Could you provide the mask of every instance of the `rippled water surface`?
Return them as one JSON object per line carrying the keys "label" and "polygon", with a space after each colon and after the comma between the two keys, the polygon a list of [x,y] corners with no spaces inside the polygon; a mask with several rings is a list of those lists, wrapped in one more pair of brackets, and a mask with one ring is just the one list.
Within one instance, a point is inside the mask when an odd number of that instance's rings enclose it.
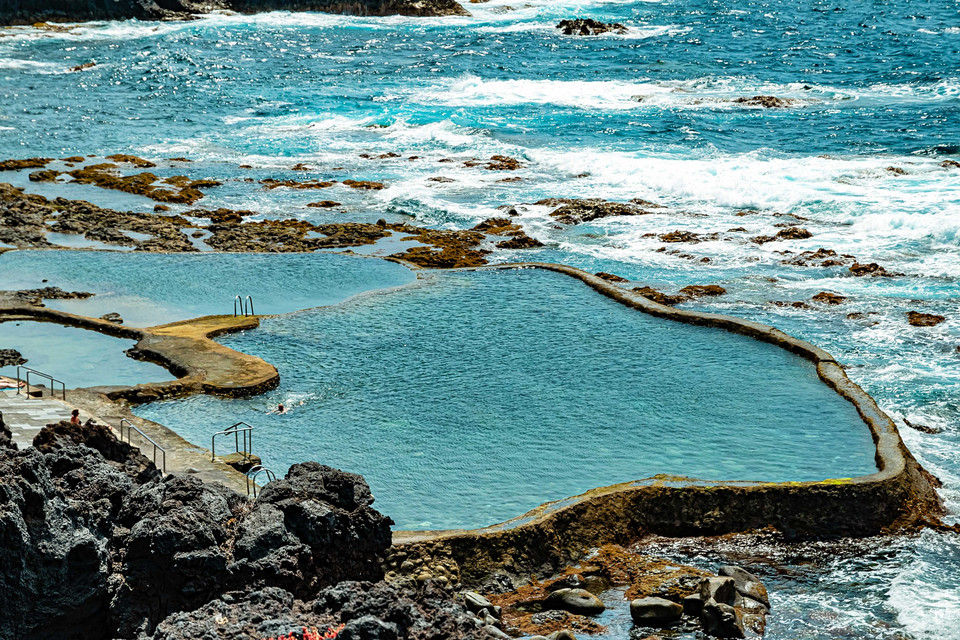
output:
{"label": "rippled water surface", "polygon": [[[160,162],[157,174],[224,179],[200,204],[256,210],[260,217],[297,217],[310,220],[410,220],[426,226],[468,227],[510,205],[527,231],[549,246],[525,253],[496,252],[490,260],[551,259],[615,273],[670,291],[687,284],[721,283],[729,294],[699,306],[773,323],[830,350],[899,423],[905,418],[939,432],[930,434],[903,427],[905,441],[924,465],[944,481],[942,494],[953,513],[960,497],[960,232],[960,171],[944,161],[960,161],[960,14],[956,1],[716,2],[676,0],[633,2],[495,0],[468,6],[472,17],[367,19],[322,15],[216,16],[188,23],[106,23],[59,33],[14,29],[0,36],[0,156],[15,157],[132,152],[155,159],[187,155],[195,161],[186,168]],[[776,582],[780,595],[768,638],[960,638],[960,592],[956,538],[929,532],[866,555],[827,562],[811,574]],[[666,206],[652,215],[612,218],[574,227],[557,226],[545,207],[519,206],[547,197],[642,198]],[[262,191],[254,181],[266,178],[381,179],[387,188],[371,194],[334,186],[323,194],[344,206],[330,212],[306,208],[316,195],[290,190]],[[895,278],[854,278],[844,269],[784,265],[789,253],[826,247],[907,275]],[[73,185],[33,185],[24,173],[6,172],[0,180],[121,209],[151,210],[150,200]],[[624,23],[629,34],[582,39],[560,36],[553,27],[559,19],[580,16]],[[517,171],[496,172],[466,167],[462,161],[503,153],[522,161]],[[813,237],[756,245],[749,238],[777,233],[784,224],[801,224]],[[657,236],[676,229],[719,235],[698,244],[669,245]],[[760,109],[731,100],[767,94],[793,101],[786,109]],[[942,314],[947,320],[936,327],[910,327],[905,316],[910,310]],[[808,299],[823,289],[848,296],[844,304],[827,308]],[[66,69],[92,60],[98,65],[79,74]],[[627,625],[611,625],[613,637],[626,638]],[[771,302],[808,302],[809,308],[775,306]],[[311,171],[292,171],[294,163],[306,163]]]}
{"label": "rippled water surface", "polygon": [[323,253],[270,255],[206,254],[173,255],[138,253],[127,255],[115,252],[17,251],[0,255],[0,268],[4,275],[2,287],[9,289],[31,289],[54,285],[70,291],[79,290],[96,294],[86,299],[46,300],[45,307],[95,317],[112,312],[119,313],[127,326],[151,326],[206,315],[232,314],[252,305],[256,314],[275,314],[339,302],[367,290],[399,286],[413,281],[416,277],[408,268],[386,261]]}
{"label": "rippled water surface", "polygon": [[[518,516],[544,502],[564,498],[600,486],[666,473],[707,479],[804,480],[867,475],[876,471],[872,438],[853,407],[820,381],[813,365],[777,347],[734,334],[657,319],[606,299],[568,276],[538,271],[476,273],[435,277],[422,286],[266,321],[259,329],[223,340],[233,348],[260,356],[279,367],[282,382],[279,389],[252,399],[224,400],[208,396],[143,406],[137,414],[170,426],[193,442],[205,442],[215,431],[241,419],[256,426],[257,447],[269,464],[283,469],[307,456],[340,468],[363,469],[380,507],[403,528],[437,529],[481,527]],[[267,414],[280,402],[291,408],[288,414]]]}
{"label": "rippled water surface", "polygon": [[[166,381],[174,377],[165,369],[155,364],[131,359],[123,351],[134,346],[134,341],[111,337],[93,331],[50,323],[29,321],[0,321],[0,343],[3,348],[17,349],[27,361],[24,366],[41,371],[62,381],[66,388],[87,387],[106,385],[134,385],[139,383]],[[17,377],[17,366],[0,367],[0,376]],[[31,374],[30,383],[51,387],[49,381]],[[25,379],[26,371],[20,373]],[[54,386],[60,390],[60,383]]]}

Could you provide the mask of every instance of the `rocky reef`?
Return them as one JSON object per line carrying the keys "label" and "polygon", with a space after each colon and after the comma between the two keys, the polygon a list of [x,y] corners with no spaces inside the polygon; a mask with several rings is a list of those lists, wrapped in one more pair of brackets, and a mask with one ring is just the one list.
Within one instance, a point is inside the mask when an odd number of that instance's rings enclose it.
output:
{"label": "rocky reef", "polygon": [[[376,224],[353,222],[315,224],[299,219],[250,220],[258,215],[257,211],[224,209],[188,209],[181,215],[116,211],[98,206],[86,201],[58,198],[51,200],[5,183],[0,183],[0,242],[23,248],[51,248],[55,246],[47,238],[48,231],[75,235],[106,244],[131,247],[138,251],[167,252],[200,252],[187,234],[203,238],[203,243],[212,251],[253,253],[304,252],[369,245],[398,232],[421,244],[390,256],[426,268],[455,268],[483,266],[493,247],[507,249],[529,249],[543,246],[541,242],[527,235],[520,226],[507,220],[507,226],[484,226],[488,221],[471,230],[431,229],[404,223],[390,223],[380,220]],[[358,189],[375,189],[378,183],[345,180]],[[184,189],[190,190],[197,183],[184,177]],[[315,183],[294,183],[296,188]],[[147,236],[139,240],[131,233]],[[499,237],[491,242],[488,236]]]}
{"label": "rocky reef", "polygon": [[118,441],[107,427],[88,422],[81,428],[62,423],[46,426],[29,447],[20,451],[10,445],[6,427],[0,429],[0,567],[0,588],[6,599],[0,614],[0,637],[181,639],[202,637],[258,640],[311,627],[340,629],[340,638],[486,638],[498,635],[470,616],[444,591],[429,584],[400,589],[382,581],[381,561],[390,545],[390,519],[371,508],[373,498],[363,477],[313,463],[294,465],[284,479],[268,485],[254,502],[224,487],[187,476],[163,475],[137,449]]}
{"label": "rocky reef", "polygon": [[469,15],[456,0],[198,0],[112,0],[108,2],[93,0],[10,0],[0,5],[0,24],[14,25],[47,22],[80,22],[98,20],[121,20],[125,19],[156,20],[185,19],[218,10],[229,10],[245,13],[272,11],[311,11],[368,16],[401,15],[418,16]]}

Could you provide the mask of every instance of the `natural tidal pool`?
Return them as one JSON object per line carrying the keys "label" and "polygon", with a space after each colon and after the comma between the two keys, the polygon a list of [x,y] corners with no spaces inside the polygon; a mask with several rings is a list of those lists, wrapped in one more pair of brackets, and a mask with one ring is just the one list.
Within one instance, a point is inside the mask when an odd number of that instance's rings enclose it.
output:
{"label": "natural tidal pool", "polygon": [[[165,369],[156,364],[135,360],[125,355],[124,350],[134,346],[134,341],[121,339],[101,334],[94,331],[45,322],[25,321],[0,321],[0,348],[14,348],[28,360],[25,366],[41,371],[64,382],[66,389],[108,385],[134,385],[140,383],[170,380],[175,377]],[[16,377],[16,367],[0,367],[0,375]],[[31,374],[31,384],[43,384],[49,388],[50,382]]]}
{"label": "natural tidal pool", "polygon": [[[213,432],[241,420],[255,425],[255,452],[278,473],[297,461],[312,460],[365,475],[373,490],[379,509],[396,520],[398,528],[419,529],[479,527],[512,518],[544,502],[568,497],[595,487],[666,473],[716,480],[799,481],[865,475],[875,472],[873,440],[853,407],[820,381],[812,364],[776,347],[734,334],[655,318],[607,299],[576,280],[553,272],[531,270],[434,274],[414,286],[360,296],[345,303],[264,320],[258,329],[222,338],[224,345],[265,358],[281,371],[281,387],[261,396],[237,400],[201,396],[140,406],[136,414],[167,425],[195,443],[206,447]],[[268,413],[280,402],[292,409],[285,415]]]}
{"label": "natural tidal pool", "polygon": [[67,290],[89,291],[97,295],[83,300],[46,300],[48,308],[95,317],[110,312],[118,312],[128,326],[151,326],[206,315],[233,314],[235,296],[251,296],[257,314],[277,314],[339,302],[366,290],[396,286],[412,282],[416,276],[408,269],[395,263],[340,254],[175,254],[45,251],[17,251],[0,254],[0,267],[4,274],[2,288],[12,290],[57,286]]}

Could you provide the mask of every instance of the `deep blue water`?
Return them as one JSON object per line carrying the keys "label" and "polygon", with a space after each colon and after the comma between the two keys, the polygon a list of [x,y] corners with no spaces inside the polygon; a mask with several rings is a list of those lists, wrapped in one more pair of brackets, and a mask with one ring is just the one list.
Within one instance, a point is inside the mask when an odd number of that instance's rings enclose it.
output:
{"label": "deep blue water", "polygon": [[[773,323],[832,351],[890,415],[941,429],[938,435],[903,429],[906,442],[924,465],[944,481],[943,495],[953,513],[960,504],[960,319],[960,171],[939,164],[960,158],[960,7],[955,0],[895,2],[648,2],[542,1],[468,4],[472,18],[368,19],[320,15],[218,16],[186,24],[116,23],[85,26],[66,34],[17,29],[0,36],[0,155],[11,157],[128,151],[156,159],[185,155],[196,161],[185,168],[161,163],[156,173],[227,179],[200,204],[259,210],[266,217],[294,216],[312,220],[413,220],[428,226],[467,227],[507,206],[560,196],[651,199],[668,207],[656,215],[604,220],[588,226],[557,228],[542,207],[518,207],[520,223],[550,247],[524,254],[501,252],[492,259],[552,259],[624,275],[669,290],[691,283],[721,283],[730,294],[701,306]],[[769,638],[960,638],[960,546],[955,537],[928,532],[919,538],[879,544],[876,553],[783,573]],[[342,209],[324,213],[304,206],[318,194],[282,190],[264,192],[244,178],[316,177],[384,180],[388,188],[373,194],[335,186],[321,195],[344,203]],[[784,266],[784,252],[828,247],[909,275],[893,280],[852,278],[842,270]],[[557,35],[552,27],[560,19],[578,16],[621,21],[632,33],[581,40]],[[151,209],[153,202],[85,187],[51,185],[34,191],[89,199],[105,206]],[[693,258],[663,252],[656,235],[677,229],[722,234],[721,239],[676,247]],[[777,232],[786,219],[798,222],[815,234],[810,239],[755,245],[747,238]],[[775,307],[769,301],[805,301],[823,289],[851,296],[843,306],[806,309]],[[461,161],[498,153],[518,157],[524,168],[502,173],[464,167]],[[788,110],[746,108],[729,101],[761,93],[795,100]],[[948,320],[930,329],[906,324],[909,309],[944,314]],[[98,66],[77,75],[65,70],[91,60]],[[0,179],[29,185],[25,174],[7,174]],[[362,159],[387,152],[402,154],[402,159]],[[624,638],[628,627],[613,626],[610,637]],[[314,168],[310,173],[289,170],[300,161]],[[441,174],[456,182],[430,182]]]}
{"label": "deep blue water", "polygon": [[[227,400],[206,396],[138,407],[137,414],[169,426],[194,442],[205,442],[212,432],[240,420],[255,425],[258,451],[268,465],[283,469],[305,457],[348,469],[362,469],[381,508],[403,529],[476,528],[507,520],[550,500],[558,500],[597,487],[665,473],[714,480],[801,481],[875,473],[873,441],[853,406],[820,381],[812,364],[776,347],[734,334],[657,319],[603,297],[566,275],[537,271],[438,275],[423,285],[266,321],[257,330],[224,339],[224,344],[275,363],[282,376],[280,388],[255,398]],[[267,413],[281,403],[292,409],[281,415]]]}

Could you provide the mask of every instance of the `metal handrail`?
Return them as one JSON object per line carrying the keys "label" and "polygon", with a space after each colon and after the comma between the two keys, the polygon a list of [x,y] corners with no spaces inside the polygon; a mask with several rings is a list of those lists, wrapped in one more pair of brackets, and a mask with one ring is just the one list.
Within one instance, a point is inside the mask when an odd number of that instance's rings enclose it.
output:
{"label": "metal handrail", "polygon": [[251,316],[255,315],[254,310],[253,298],[248,295],[244,298],[237,294],[234,299],[234,316]]}
{"label": "metal handrail", "polygon": [[165,449],[128,420],[124,418],[120,422],[120,440],[123,441],[124,433],[124,424],[127,424],[127,442],[131,444],[130,435],[130,429],[134,430],[143,438],[153,445],[153,462],[156,466],[156,457],[158,449],[162,455],[162,464],[161,468],[164,473],[166,472],[166,453]]}
{"label": "metal handrail", "polygon": [[253,498],[256,498],[257,494],[257,489],[256,478],[261,473],[266,473],[267,477],[267,483],[277,480],[276,474],[270,469],[262,465],[256,465],[249,470],[246,474],[246,492],[249,497],[251,494],[251,488]]}
{"label": "metal handrail", "polygon": [[[62,388],[62,398],[65,402],[65,383],[58,379],[54,378],[48,374],[42,372],[22,365],[17,365],[17,382],[25,381],[25,395],[26,399],[30,399],[30,385],[29,378],[31,373],[50,380],[51,386],[51,394],[55,393],[54,383],[59,383]],[[21,369],[26,370],[26,376],[25,380],[21,379]],[[20,387],[18,383],[17,395],[20,395]]]}
{"label": "metal handrail", "polygon": [[[223,436],[233,434],[235,437],[235,447],[236,453],[243,453],[245,458],[249,459],[252,455],[252,434],[254,427],[245,422],[241,421],[221,431],[214,433],[211,440],[211,461],[214,461],[216,457],[215,450],[215,441],[217,436]],[[240,434],[242,434],[243,442],[243,450],[240,449]],[[241,425],[245,428],[240,429]]]}

